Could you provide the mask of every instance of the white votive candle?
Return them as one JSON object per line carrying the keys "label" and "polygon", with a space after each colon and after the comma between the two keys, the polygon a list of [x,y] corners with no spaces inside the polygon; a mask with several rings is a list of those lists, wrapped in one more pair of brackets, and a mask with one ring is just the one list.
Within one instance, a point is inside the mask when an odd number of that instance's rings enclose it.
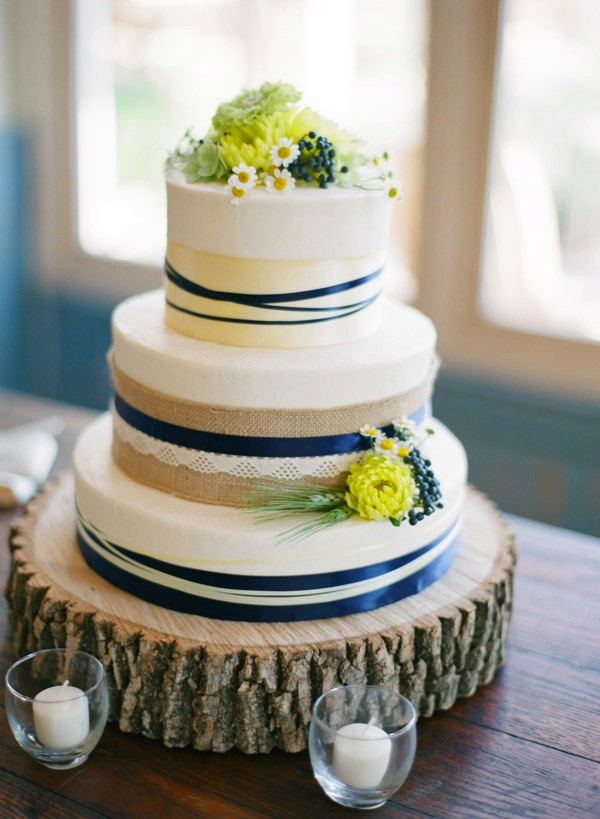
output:
{"label": "white votive candle", "polygon": [[362,723],[351,723],[338,730],[334,739],[333,756],[333,769],[336,776],[348,786],[358,789],[369,789],[376,788],[381,782],[387,769],[391,753],[392,742],[386,732],[375,725]]}
{"label": "white votive candle", "polygon": [[34,699],[33,706],[34,722],[38,741],[43,745],[52,749],[63,749],[70,748],[79,744],[85,740],[89,733],[89,707],[87,698],[82,690],[69,684],[67,680],[63,685],[50,687],[38,693]]}

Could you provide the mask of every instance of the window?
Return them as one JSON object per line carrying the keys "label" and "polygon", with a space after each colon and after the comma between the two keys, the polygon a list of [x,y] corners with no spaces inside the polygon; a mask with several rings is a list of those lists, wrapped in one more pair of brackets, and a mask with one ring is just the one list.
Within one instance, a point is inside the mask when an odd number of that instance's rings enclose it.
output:
{"label": "window", "polygon": [[[449,368],[474,376],[597,402],[600,398],[600,347],[588,333],[567,334],[556,316],[552,327],[541,323],[539,305],[545,301],[543,278],[546,265],[543,256],[532,260],[538,300],[535,310],[516,312],[526,280],[514,281],[517,274],[513,258],[503,259],[508,250],[495,235],[484,245],[485,218],[491,211],[490,230],[495,230],[496,201],[490,209],[488,195],[497,198],[498,188],[489,183],[490,145],[502,152],[504,129],[502,88],[500,84],[500,113],[495,117],[497,70],[502,61],[500,49],[502,25],[511,25],[512,17],[500,14],[504,4],[497,0],[481,3],[469,0],[456,4],[447,0],[433,4],[430,51],[426,173],[424,192],[423,240],[421,246],[421,276],[417,305],[432,317],[438,329],[442,359]],[[500,299],[496,296],[503,287],[511,300],[500,315]],[[515,220],[515,211],[503,213],[506,221]],[[556,5],[530,1],[528,7]],[[534,163],[527,163],[530,173],[535,173]],[[548,254],[548,247],[542,243],[543,252]]]}
{"label": "window", "polygon": [[[76,242],[88,256],[159,266],[163,257],[166,231],[163,169],[167,148],[173,148],[189,126],[204,133],[219,102],[234,96],[242,87],[256,85],[268,79],[286,79],[303,91],[303,101],[373,143],[391,148],[410,189],[405,208],[398,209],[397,241],[392,262],[396,281],[408,296],[411,279],[404,265],[407,243],[400,236],[416,236],[425,107],[427,4],[417,0],[296,0],[126,0],[100,1],[77,0],[73,5],[75,51],[74,90],[77,207]],[[406,252],[414,257],[414,240]],[[325,35],[327,61],[322,49]]]}
{"label": "window", "polygon": [[600,96],[600,5],[579,0],[510,0],[505,4],[492,157],[486,249],[483,268],[481,303],[484,314],[501,325],[600,342]]}
{"label": "window", "polygon": [[[598,401],[600,397],[600,348],[597,342],[597,144],[597,47],[592,39],[571,47],[573,72],[590,85],[581,105],[565,79],[562,92],[572,109],[560,119],[569,139],[563,174],[544,155],[526,163],[529,175],[537,178],[536,226],[544,210],[555,231],[552,311],[539,274],[550,269],[551,243],[544,241],[524,275],[517,276],[516,245],[499,238],[514,230],[515,207],[498,216],[507,187],[505,166],[514,180],[523,157],[524,118],[519,114],[544,76],[525,81],[517,101],[509,79],[524,51],[521,33],[533,30],[539,47],[557,42],[534,14],[554,15],[563,37],[595,32],[596,4],[550,0],[437,0],[430,4],[417,0],[81,0],[41,4],[33,0],[14,0],[12,15],[18,19],[15,58],[20,65],[16,98],[35,132],[39,259],[37,265],[44,282],[113,300],[158,285],[164,240],[161,167],[165,151],[191,123],[204,128],[217,102],[276,73],[303,88],[307,101],[375,141],[391,133],[407,195],[396,226],[395,266],[401,297],[415,295],[417,305],[432,317],[438,329],[440,353],[446,366],[470,374]],[[578,291],[585,294],[573,309],[562,294]],[[178,71],[179,55],[187,55],[194,65],[187,72]],[[547,97],[547,111],[556,116],[556,98]],[[565,51],[554,70],[566,70]],[[526,197],[525,218],[531,218],[531,198]],[[526,151],[536,143],[528,131]],[[144,123],[144,138],[139,140],[139,121]]]}

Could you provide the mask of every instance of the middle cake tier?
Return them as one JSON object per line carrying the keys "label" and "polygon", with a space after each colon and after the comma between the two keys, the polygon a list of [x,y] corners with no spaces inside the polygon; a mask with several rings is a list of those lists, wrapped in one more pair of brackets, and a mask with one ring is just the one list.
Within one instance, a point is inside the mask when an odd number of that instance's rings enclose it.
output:
{"label": "middle cake tier", "polygon": [[163,291],[155,291],[131,298],[119,306],[113,316],[113,348],[110,357],[115,395],[113,407],[113,456],[117,464],[136,481],[195,501],[241,506],[254,481],[263,478],[315,481],[332,486],[342,486],[350,466],[362,457],[370,442],[359,432],[366,424],[390,432],[393,419],[410,416],[417,424],[430,418],[430,400],[437,364],[435,353],[436,332],[429,319],[413,308],[395,302],[385,301],[382,327],[371,337],[345,345],[306,349],[264,349],[231,347],[181,336],[165,323]]}

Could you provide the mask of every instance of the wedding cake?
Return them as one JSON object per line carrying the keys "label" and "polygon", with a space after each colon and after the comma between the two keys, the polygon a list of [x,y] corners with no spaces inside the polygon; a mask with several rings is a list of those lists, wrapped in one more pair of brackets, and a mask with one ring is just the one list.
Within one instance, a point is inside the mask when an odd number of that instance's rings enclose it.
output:
{"label": "wedding cake", "polygon": [[79,439],[74,456],[78,544],[87,563],[109,582],[134,595],[167,608],[220,619],[252,621],[288,621],[341,616],[380,607],[419,592],[449,569],[456,548],[465,493],[467,465],[462,444],[431,414],[431,396],[437,367],[435,330],[428,317],[381,294],[391,209],[399,193],[385,155],[368,155],[361,144],[329,120],[298,104],[300,96],[289,84],[266,84],[218,107],[209,132],[200,140],[188,133],[170,157],[167,170],[168,228],[164,289],[131,298],[118,306],[113,316],[113,346],[109,356],[114,388],[112,409],[90,425]]}

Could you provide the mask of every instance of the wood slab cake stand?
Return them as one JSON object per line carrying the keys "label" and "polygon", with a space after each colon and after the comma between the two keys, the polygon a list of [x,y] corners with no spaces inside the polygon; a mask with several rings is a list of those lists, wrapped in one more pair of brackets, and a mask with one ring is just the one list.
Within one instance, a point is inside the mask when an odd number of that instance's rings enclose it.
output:
{"label": "wood slab cake stand", "polygon": [[246,753],[264,753],[276,746],[292,753],[305,748],[312,703],[324,691],[341,684],[365,682],[398,690],[412,701],[422,717],[451,706],[457,698],[472,695],[478,686],[489,682],[505,656],[512,603],[512,580],[516,555],[512,536],[491,501],[470,487],[463,530],[455,562],[441,579],[417,595],[375,611],[335,619],[263,624],[213,620],[174,612],[140,600],[108,584],[85,565],[76,544],[72,474],[65,473],[46,486],[11,532],[12,567],[7,587],[16,656],[53,646],[84,650],[102,659],[110,690],[110,716],[122,730],[162,740],[169,747],[193,745],[196,749],[223,752],[235,747]]}

